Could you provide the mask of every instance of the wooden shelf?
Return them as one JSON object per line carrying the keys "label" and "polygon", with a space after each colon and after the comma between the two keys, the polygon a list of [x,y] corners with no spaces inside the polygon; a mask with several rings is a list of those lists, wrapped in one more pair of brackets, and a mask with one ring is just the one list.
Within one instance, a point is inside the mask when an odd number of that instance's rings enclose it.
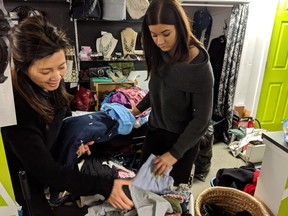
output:
{"label": "wooden shelf", "polygon": [[100,106],[103,100],[110,92],[114,91],[119,88],[127,88],[131,87],[135,85],[134,81],[119,82],[115,82],[105,83],[107,82],[100,83],[92,82],[92,80],[90,83],[90,87],[91,91],[95,92],[98,98],[96,102],[95,109],[96,111],[100,110]]}

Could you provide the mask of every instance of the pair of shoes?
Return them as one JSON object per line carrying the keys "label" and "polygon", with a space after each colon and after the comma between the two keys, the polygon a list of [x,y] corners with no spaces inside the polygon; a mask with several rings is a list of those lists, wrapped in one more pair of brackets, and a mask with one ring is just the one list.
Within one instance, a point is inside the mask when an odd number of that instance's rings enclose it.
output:
{"label": "pair of shoes", "polygon": [[112,70],[114,74],[116,74],[118,78],[117,81],[118,82],[125,82],[127,79],[118,68],[113,68]]}
{"label": "pair of shoes", "polygon": [[109,69],[105,70],[105,71],[109,78],[110,77],[113,81],[114,82],[125,82],[127,80],[125,76],[124,76],[120,70],[116,69],[112,68],[114,69]]}
{"label": "pair of shoes", "polygon": [[119,82],[119,77],[117,77],[113,71],[114,70],[108,69],[106,70],[105,71],[109,78],[110,77],[113,81],[114,82]]}

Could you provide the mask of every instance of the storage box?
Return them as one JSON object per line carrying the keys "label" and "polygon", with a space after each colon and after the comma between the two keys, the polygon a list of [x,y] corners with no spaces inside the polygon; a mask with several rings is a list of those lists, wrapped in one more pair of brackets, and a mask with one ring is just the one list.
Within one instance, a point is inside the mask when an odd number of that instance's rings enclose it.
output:
{"label": "storage box", "polygon": [[266,145],[264,144],[260,144],[256,145],[252,144],[249,143],[245,148],[245,150],[238,155],[246,162],[257,163],[261,163],[263,159],[265,150],[266,149]]}
{"label": "storage box", "polygon": [[125,20],[126,18],[126,0],[104,0],[103,3],[103,14],[102,19],[105,20]]}

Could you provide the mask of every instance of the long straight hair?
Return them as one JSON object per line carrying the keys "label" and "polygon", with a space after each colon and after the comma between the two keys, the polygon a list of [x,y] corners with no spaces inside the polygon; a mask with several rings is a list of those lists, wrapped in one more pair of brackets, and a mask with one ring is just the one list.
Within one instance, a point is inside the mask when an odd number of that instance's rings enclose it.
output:
{"label": "long straight hair", "polygon": [[34,17],[29,17],[20,22],[18,25],[14,26],[9,37],[11,48],[12,61],[11,64],[12,65],[11,70],[13,87],[39,115],[47,124],[52,123],[55,113],[55,105],[58,107],[65,106],[69,106],[69,104],[71,97],[66,91],[65,84],[62,80],[57,90],[51,92],[54,105],[50,104],[45,97],[45,92],[29,78],[28,73],[29,68],[35,61],[51,55],[61,50],[65,52],[67,48],[71,47],[69,41],[66,37],[65,33],[54,26],[43,16],[32,16]]}
{"label": "long straight hair", "polygon": [[202,45],[200,41],[193,35],[191,30],[189,18],[187,16],[184,10],[180,4],[177,0],[152,0],[149,6],[143,19],[142,26],[142,41],[145,58],[147,66],[148,74],[148,78],[152,73],[156,73],[158,65],[162,58],[160,50],[154,42],[149,29],[149,25],[165,24],[170,25],[174,25],[177,33],[177,41],[175,53],[171,60],[172,62],[185,61],[189,56],[189,50],[192,45],[198,46]]}

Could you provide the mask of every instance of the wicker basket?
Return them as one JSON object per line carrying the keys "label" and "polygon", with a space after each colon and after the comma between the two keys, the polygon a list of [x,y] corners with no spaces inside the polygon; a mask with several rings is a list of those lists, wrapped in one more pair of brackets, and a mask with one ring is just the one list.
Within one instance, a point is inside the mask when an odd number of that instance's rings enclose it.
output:
{"label": "wicker basket", "polygon": [[203,203],[213,203],[218,206],[224,208],[228,212],[232,214],[236,214],[238,212],[246,210],[253,216],[270,216],[270,214],[267,210],[264,205],[255,198],[247,193],[230,187],[224,187],[216,186],[204,190],[202,193],[200,193],[195,202],[195,216],[201,216],[200,210]]}

